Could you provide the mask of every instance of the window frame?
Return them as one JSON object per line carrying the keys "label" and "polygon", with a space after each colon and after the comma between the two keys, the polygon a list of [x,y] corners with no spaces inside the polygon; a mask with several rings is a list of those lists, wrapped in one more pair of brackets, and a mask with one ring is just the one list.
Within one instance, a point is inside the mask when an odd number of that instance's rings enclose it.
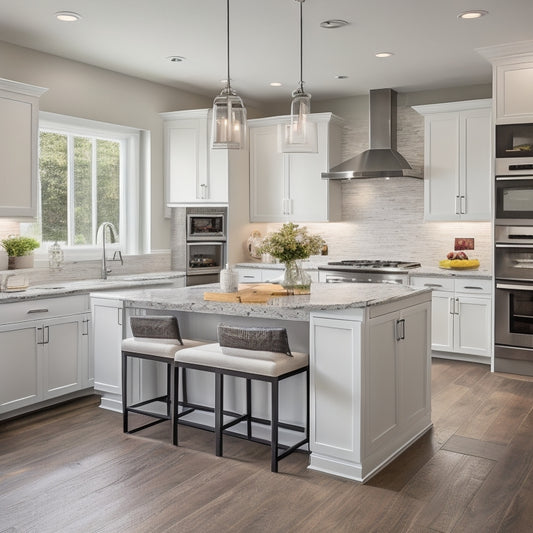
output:
{"label": "window frame", "polygon": [[[149,138],[144,131],[129,127],[41,111],[39,115],[39,132],[46,131],[60,134],[84,137],[94,137],[121,142],[121,166],[119,182],[120,196],[120,226],[119,243],[109,245],[110,249],[121,249],[122,253],[126,255],[136,254],[145,252],[145,244],[142,240],[144,233],[141,227],[149,222],[149,210],[147,213],[145,201],[141,205],[141,190],[144,180],[143,171],[147,167],[142,165],[142,152],[145,144]],[[96,245],[81,245],[63,246],[66,260],[80,260],[101,259],[101,244]],[[47,253],[46,246],[41,246],[36,252],[36,259],[44,260]],[[40,183],[39,178],[38,220],[42,214]],[[69,206],[72,200],[72,194],[69,185]],[[71,208],[69,207],[69,224],[71,220]]]}

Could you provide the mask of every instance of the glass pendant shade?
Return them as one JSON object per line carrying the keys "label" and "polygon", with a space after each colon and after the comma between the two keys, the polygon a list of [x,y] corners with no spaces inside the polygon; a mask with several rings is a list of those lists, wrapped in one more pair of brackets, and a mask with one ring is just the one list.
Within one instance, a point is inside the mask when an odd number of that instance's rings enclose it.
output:
{"label": "glass pendant shade", "polygon": [[292,94],[291,111],[289,123],[285,127],[284,136],[282,147],[282,152],[317,152],[317,134],[316,125],[311,121],[309,116],[311,112],[311,95],[303,90],[303,30],[302,5],[305,0],[296,0],[300,5],[300,78],[299,87]]}
{"label": "glass pendant shade", "polygon": [[214,99],[212,121],[212,148],[217,149],[245,149],[247,134],[246,128],[247,120],[246,109],[241,98],[231,88],[227,87]]}
{"label": "glass pendant shade", "polygon": [[229,10],[229,0],[226,0],[226,41],[227,63],[227,71],[226,86],[214,100],[213,107],[211,137],[211,147],[215,149],[245,149],[247,134],[246,127],[246,110],[242,100],[231,87],[230,78]]}

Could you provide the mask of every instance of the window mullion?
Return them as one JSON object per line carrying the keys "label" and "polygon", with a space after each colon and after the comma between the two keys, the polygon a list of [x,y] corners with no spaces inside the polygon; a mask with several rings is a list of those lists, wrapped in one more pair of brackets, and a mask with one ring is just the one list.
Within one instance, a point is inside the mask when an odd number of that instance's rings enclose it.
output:
{"label": "window mullion", "polygon": [[67,138],[67,195],[68,199],[67,208],[67,232],[68,246],[72,246],[74,243],[75,229],[75,217],[74,200],[75,196],[74,185],[75,181],[74,177],[75,173],[75,159],[74,140],[74,136],[68,133]]}
{"label": "window mullion", "polygon": [[92,200],[92,224],[93,244],[96,244],[96,240],[98,225],[98,219],[97,215],[98,209],[97,200],[97,161],[96,140],[93,136],[91,139],[92,152],[91,159],[91,178]]}

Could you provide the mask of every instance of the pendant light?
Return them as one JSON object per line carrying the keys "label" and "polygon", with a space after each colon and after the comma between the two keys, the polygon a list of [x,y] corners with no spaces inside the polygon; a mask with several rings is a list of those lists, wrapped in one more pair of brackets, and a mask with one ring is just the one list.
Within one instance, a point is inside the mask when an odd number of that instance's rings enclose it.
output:
{"label": "pendant light", "polygon": [[213,106],[212,125],[212,148],[231,149],[243,149],[246,145],[246,110],[242,100],[231,87],[230,74],[229,17],[229,0],[226,3],[227,62],[227,71],[226,86],[214,100]]}
{"label": "pendant light", "polygon": [[303,2],[306,0],[294,0],[300,3],[299,11],[300,25],[300,79],[298,87],[292,93],[291,111],[289,124],[285,126],[285,132],[282,152],[312,152],[317,150],[317,140],[316,125],[308,119],[311,112],[311,94],[304,91],[303,72]]}

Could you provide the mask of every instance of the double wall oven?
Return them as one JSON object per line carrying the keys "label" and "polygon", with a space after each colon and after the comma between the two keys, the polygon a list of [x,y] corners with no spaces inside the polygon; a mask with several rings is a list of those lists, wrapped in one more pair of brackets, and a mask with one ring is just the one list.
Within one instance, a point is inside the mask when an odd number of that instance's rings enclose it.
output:
{"label": "double wall oven", "polygon": [[496,174],[495,197],[495,226],[494,230],[495,246],[495,330],[494,369],[498,371],[533,375],[533,124],[496,125]]}
{"label": "double wall oven", "polygon": [[226,261],[227,231],[226,226],[227,220],[226,216],[227,210],[222,207],[191,207],[186,209],[186,278],[187,286],[219,282],[220,272],[223,268]]}

